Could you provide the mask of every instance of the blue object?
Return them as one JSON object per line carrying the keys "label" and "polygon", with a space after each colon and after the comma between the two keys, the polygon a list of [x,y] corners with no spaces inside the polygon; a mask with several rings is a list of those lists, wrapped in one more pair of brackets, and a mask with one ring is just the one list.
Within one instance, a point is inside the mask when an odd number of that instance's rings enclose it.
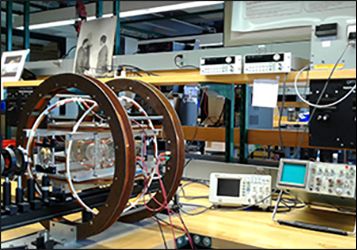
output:
{"label": "blue object", "polygon": [[301,186],[305,186],[305,180],[307,168],[306,165],[289,163],[284,163],[280,182],[286,184],[296,185]]}
{"label": "blue object", "polygon": [[305,113],[301,113],[297,116],[299,116],[299,122],[308,122],[310,119],[310,113],[308,112],[303,112]]}
{"label": "blue object", "polygon": [[3,113],[6,111],[6,102],[5,101],[1,101],[0,104],[0,112]]}
{"label": "blue object", "polygon": [[198,110],[198,103],[199,103],[198,99],[199,91],[200,89],[196,86],[185,86],[184,89],[184,94],[182,100],[180,104],[179,113],[179,115],[182,125],[189,126],[196,126],[197,124]]}

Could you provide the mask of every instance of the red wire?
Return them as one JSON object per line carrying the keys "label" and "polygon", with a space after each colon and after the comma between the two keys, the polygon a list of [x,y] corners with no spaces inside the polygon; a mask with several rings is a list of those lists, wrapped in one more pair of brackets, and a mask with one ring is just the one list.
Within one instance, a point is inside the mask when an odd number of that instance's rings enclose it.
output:
{"label": "red wire", "polygon": [[[172,214],[175,214],[174,213],[170,208],[168,203],[167,194],[165,187],[161,178],[159,178],[159,182],[162,193],[163,198],[163,202],[161,205],[160,203],[156,198],[151,196],[151,193],[149,193],[151,199],[161,207],[154,209],[150,208],[145,201],[145,197],[144,200],[144,205],[149,211],[154,212],[158,212],[164,209],[166,209],[168,213],[170,224],[169,222],[171,229],[172,233],[175,240],[175,246],[177,250],[176,235],[174,230],[175,226],[173,225],[172,218]],[[189,233],[187,228],[182,218],[183,217],[179,217],[182,225],[184,226],[183,228],[176,226],[176,228],[178,228],[185,233],[185,234],[188,238],[191,248],[194,249],[194,245],[190,234]],[[136,157],[143,162],[143,169],[148,169],[145,163],[141,157]],[[145,181],[144,184],[145,185],[145,189],[148,189],[148,181]],[[159,171],[158,167],[160,164],[160,160],[156,166],[157,167],[157,171]],[[160,156],[164,155],[164,153],[161,153]]]}
{"label": "red wire", "polygon": [[[148,194],[151,200],[152,200],[160,207],[153,209],[147,205],[145,198],[145,194],[143,197],[144,205],[147,210],[154,213],[162,211],[164,209],[166,209],[168,213],[170,224],[171,229],[174,240],[175,248],[178,248],[176,240],[175,227],[172,220],[172,216],[173,212],[170,208],[166,189],[161,177],[160,171],[159,167],[161,162],[164,160],[165,153],[160,153],[155,168],[156,171],[159,176],[159,183],[163,199],[163,202],[161,203],[153,196],[152,196],[150,192]],[[183,228],[176,226],[179,230],[183,231],[188,238],[191,248],[194,249],[194,245],[192,239],[184,222],[180,215],[180,220]],[[137,156],[136,159],[141,162],[142,167],[143,171],[145,171],[147,176],[151,175],[147,166],[144,158]],[[144,174],[144,190],[149,191],[149,180]],[[141,124],[134,120],[132,121],[141,127]],[[145,146],[146,144],[146,136],[144,139]],[[145,130],[142,128],[145,134]]]}

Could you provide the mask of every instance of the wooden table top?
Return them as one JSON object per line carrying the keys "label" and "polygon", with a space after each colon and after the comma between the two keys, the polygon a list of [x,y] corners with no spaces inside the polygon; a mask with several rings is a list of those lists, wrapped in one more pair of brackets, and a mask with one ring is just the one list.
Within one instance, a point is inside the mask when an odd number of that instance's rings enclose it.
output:
{"label": "wooden table top", "polygon": [[[190,232],[211,237],[220,240],[231,242],[242,246],[242,248],[277,248],[290,249],[294,248],[305,249],[331,249],[335,248],[356,249],[356,239],[353,237],[342,236],[278,225],[272,221],[272,216],[271,212],[250,211],[234,211],[210,210],[205,213],[197,216],[190,216],[184,215],[183,218]],[[148,249],[157,248],[162,245],[162,239],[157,224],[153,223],[142,223],[136,224],[136,229],[123,234],[112,236],[96,242],[85,248],[100,249],[122,248],[139,249]],[[279,218],[287,218],[290,220],[302,220],[332,226],[349,230],[353,229],[355,217],[351,216],[339,215],[335,213],[331,217],[331,212],[318,210],[302,209],[298,209],[286,214],[278,214]],[[41,229],[40,225],[36,224],[30,226],[8,231],[2,233],[2,241],[37,231]],[[198,184],[194,184],[185,188],[186,195],[191,196],[204,196],[208,194],[208,188]],[[198,204],[209,206],[209,202],[207,198],[198,200],[183,200],[181,201]],[[167,225],[162,228],[167,240],[172,240],[172,233]],[[178,218],[174,218],[174,224],[180,225]],[[176,231],[177,235],[181,234]]]}

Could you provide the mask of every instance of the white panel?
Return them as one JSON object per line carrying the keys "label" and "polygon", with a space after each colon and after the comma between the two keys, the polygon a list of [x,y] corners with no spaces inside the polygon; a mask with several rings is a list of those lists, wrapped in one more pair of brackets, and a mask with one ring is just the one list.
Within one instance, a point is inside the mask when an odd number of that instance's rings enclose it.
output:
{"label": "white panel", "polygon": [[257,31],[281,28],[298,27],[312,25],[323,21],[326,22],[332,17],[341,15],[349,18],[356,16],[356,2],[348,1],[327,1],[323,2],[319,1],[238,1],[233,3],[232,26],[232,31],[239,32],[246,32]]}

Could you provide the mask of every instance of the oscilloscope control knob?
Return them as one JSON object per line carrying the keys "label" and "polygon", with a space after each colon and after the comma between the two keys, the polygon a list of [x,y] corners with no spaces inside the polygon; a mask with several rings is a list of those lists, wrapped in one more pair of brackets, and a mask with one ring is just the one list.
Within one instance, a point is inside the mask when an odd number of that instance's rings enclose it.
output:
{"label": "oscilloscope control knob", "polygon": [[356,170],[355,166],[351,166],[339,164],[323,163],[318,162],[310,166],[309,175],[309,182],[306,189],[310,192],[332,196],[353,198],[355,194],[356,184]]}
{"label": "oscilloscope control knob", "polygon": [[332,187],[334,186],[334,181],[331,177],[328,181],[329,182],[329,186]]}
{"label": "oscilloscope control knob", "polygon": [[343,191],[342,190],[341,188],[336,188],[336,194],[341,195]]}
{"label": "oscilloscope control knob", "polygon": [[279,71],[283,70],[283,66],[282,63],[278,63],[278,69]]}
{"label": "oscilloscope control knob", "polygon": [[316,174],[317,173],[316,168],[312,167],[314,168],[311,168],[311,172],[312,174]]}
{"label": "oscilloscope control knob", "polygon": [[316,183],[317,185],[321,185],[322,181],[320,177],[317,177],[316,179]]}

